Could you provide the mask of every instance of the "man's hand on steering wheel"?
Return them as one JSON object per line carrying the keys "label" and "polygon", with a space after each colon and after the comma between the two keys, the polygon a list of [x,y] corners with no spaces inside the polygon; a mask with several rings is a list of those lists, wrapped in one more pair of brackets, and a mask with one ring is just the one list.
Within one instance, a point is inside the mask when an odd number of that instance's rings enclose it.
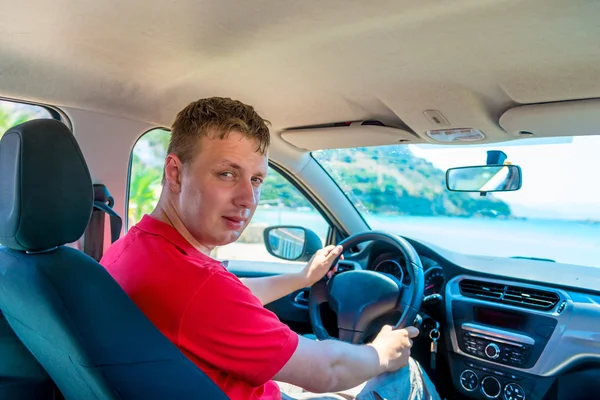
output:
{"label": "man's hand on steering wheel", "polygon": [[[379,231],[365,231],[349,237],[338,244],[345,250],[350,249],[363,242],[377,241],[392,246],[403,255],[406,262],[406,270],[410,283],[407,285],[393,276],[375,271],[358,269],[337,274],[326,281],[320,281],[331,265],[335,264],[343,252],[330,246],[327,254],[323,250],[319,256],[315,255],[315,260],[323,260],[315,264],[314,270],[320,272],[311,275],[313,284],[309,297],[309,316],[314,333],[319,340],[331,339],[321,317],[321,306],[327,306],[337,316],[338,340],[354,343],[362,343],[364,339],[382,328],[378,326],[383,321],[393,318],[396,322],[394,328],[403,328],[413,325],[421,305],[424,288],[424,276],[422,264],[419,255],[409,242],[399,236]],[[307,266],[308,271],[312,267]]]}
{"label": "man's hand on steering wheel", "polygon": [[[309,261],[304,269],[300,273],[307,286],[311,286],[315,283],[322,279],[326,274],[329,279],[337,270],[337,266],[331,268],[332,265],[336,258],[341,255],[343,248],[342,246],[329,245],[317,251]],[[339,258],[343,259],[343,255]]]}

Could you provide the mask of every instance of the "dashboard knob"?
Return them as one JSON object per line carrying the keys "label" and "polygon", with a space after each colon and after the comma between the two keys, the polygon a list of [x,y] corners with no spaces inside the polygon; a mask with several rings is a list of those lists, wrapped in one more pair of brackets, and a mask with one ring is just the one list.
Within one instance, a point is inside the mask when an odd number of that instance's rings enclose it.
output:
{"label": "dashboard knob", "polygon": [[485,351],[486,356],[491,359],[497,359],[500,355],[501,351],[499,347],[494,343],[489,343],[485,348],[484,353]]}
{"label": "dashboard knob", "polygon": [[469,392],[473,391],[477,388],[479,381],[477,374],[471,370],[466,369],[462,372],[459,379],[460,379],[460,384],[463,388],[464,389]]}
{"label": "dashboard knob", "polygon": [[504,400],[525,400],[525,392],[521,386],[515,383],[510,383],[505,386],[503,396]]}

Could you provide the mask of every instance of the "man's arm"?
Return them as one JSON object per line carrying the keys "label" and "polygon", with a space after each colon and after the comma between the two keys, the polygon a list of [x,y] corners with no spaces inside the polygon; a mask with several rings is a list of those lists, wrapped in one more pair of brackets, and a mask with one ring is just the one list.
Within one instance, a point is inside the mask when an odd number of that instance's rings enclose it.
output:
{"label": "man's arm", "polygon": [[294,273],[275,276],[252,278],[242,278],[240,279],[243,284],[251,290],[252,294],[260,300],[262,305],[265,305],[285,296],[295,291],[303,288],[309,286],[305,277],[300,273]]}
{"label": "man's arm", "polygon": [[418,336],[418,330],[413,327],[394,331],[390,326],[385,326],[371,345],[355,345],[335,340],[315,341],[300,336],[297,348],[293,355],[283,368],[275,375],[274,380],[290,383],[315,393],[336,392],[354,387],[386,371],[394,371],[407,365],[412,344],[411,337]]}
{"label": "man's arm", "polygon": [[[267,304],[300,289],[311,286],[327,274],[334,259],[341,254],[342,247],[331,245],[317,251],[301,272],[292,274],[286,274],[275,276],[255,278],[244,278],[240,279],[242,283],[250,289],[253,295],[259,299],[263,305]],[[335,272],[334,268],[329,274]]]}

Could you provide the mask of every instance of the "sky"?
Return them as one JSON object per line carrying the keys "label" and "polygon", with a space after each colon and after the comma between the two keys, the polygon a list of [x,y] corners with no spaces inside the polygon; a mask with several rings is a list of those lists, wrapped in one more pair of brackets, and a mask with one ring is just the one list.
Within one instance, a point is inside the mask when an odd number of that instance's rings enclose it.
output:
{"label": "sky", "polygon": [[507,161],[520,166],[522,170],[523,184],[519,191],[500,193],[494,195],[510,205],[517,216],[565,219],[589,219],[600,220],[600,135],[565,138],[543,139],[525,139],[502,144],[452,147],[427,145],[411,145],[411,150],[415,155],[426,159],[442,170],[458,166],[485,164],[487,150],[503,150],[507,155]]}

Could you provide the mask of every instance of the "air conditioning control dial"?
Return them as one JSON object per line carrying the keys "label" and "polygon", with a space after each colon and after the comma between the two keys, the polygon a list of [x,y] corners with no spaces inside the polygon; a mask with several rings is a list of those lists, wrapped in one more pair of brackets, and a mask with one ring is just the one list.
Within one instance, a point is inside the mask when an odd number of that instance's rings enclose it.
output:
{"label": "air conditioning control dial", "polygon": [[462,372],[459,379],[460,379],[460,383],[463,388],[467,391],[471,392],[473,391],[477,388],[479,381],[477,374],[471,370],[466,369]]}
{"label": "air conditioning control dial", "polygon": [[525,397],[525,392],[521,386],[515,383],[510,383],[505,386],[503,394],[503,399],[506,400],[525,400],[526,396]]}

